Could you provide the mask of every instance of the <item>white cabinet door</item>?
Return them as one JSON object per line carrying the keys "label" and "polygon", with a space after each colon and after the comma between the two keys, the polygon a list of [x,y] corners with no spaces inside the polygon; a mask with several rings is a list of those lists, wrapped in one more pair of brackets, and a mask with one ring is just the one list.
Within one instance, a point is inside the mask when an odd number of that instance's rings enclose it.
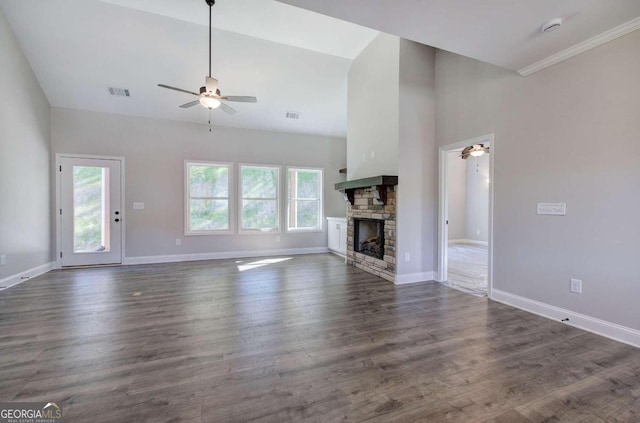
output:
{"label": "white cabinet door", "polygon": [[346,255],[346,232],[347,226],[345,218],[327,218],[328,224],[328,247],[329,249],[342,255]]}
{"label": "white cabinet door", "polygon": [[338,223],[338,242],[337,251],[342,254],[346,256],[346,250],[347,244],[346,240],[347,234],[347,226],[346,222],[347,221]]}

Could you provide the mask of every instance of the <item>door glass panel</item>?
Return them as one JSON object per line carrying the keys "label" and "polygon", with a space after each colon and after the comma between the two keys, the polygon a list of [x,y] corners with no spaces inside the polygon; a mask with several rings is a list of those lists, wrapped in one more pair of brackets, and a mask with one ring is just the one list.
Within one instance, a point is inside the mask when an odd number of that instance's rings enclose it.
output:
{"label": "door glass panel", "polygon": [[110,251],[109,239],[109,168],[88,166],[73,166],[73,209],[74,253],[85,253],[106,252]]}

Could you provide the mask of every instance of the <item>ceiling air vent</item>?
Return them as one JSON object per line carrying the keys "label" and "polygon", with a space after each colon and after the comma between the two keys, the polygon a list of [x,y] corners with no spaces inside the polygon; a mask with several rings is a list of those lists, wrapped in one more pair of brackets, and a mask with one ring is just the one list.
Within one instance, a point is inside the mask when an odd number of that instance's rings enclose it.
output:
{"label": "ceiling air vent", "polygon": [[116,96],[130,97],[130,91],[127,89],[108,87],[108,90],[111,95]]}
{"label": "ceiling air vent", "polygon": [[299,119],[300,115],[300,112],[297,112],[290,111],[286,112],[285,118],[290,119]]}

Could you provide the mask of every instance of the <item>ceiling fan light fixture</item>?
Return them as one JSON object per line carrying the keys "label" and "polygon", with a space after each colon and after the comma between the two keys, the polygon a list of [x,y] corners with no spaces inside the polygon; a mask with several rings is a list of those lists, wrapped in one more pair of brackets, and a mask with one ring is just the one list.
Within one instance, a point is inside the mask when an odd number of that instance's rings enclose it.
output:
{"label": "ceiling fan light fixture", "polygon": [[204,96],[200,96],[199,101],[202,106],[209,109],[215,109],[219,107],[221,103],[218,99],[212,97],[206,96],[202,95]]}

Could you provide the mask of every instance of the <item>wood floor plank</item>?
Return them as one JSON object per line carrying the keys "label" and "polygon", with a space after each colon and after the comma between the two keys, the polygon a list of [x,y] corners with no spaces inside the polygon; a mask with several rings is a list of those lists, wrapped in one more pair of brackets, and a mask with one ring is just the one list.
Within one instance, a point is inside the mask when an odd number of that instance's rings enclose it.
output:
{"label": "wood floor plank", "polygon": [[53,271],[0,293],[0,401],[54,401],[62,406],[66,421],[77,422],[471,422],[520,423],[543,422],[640,422],[640,350],[479,297],[471,296],[432,282],[397,286],[347,265],[332,254],[296,256],[266,265],[260,258]]}

